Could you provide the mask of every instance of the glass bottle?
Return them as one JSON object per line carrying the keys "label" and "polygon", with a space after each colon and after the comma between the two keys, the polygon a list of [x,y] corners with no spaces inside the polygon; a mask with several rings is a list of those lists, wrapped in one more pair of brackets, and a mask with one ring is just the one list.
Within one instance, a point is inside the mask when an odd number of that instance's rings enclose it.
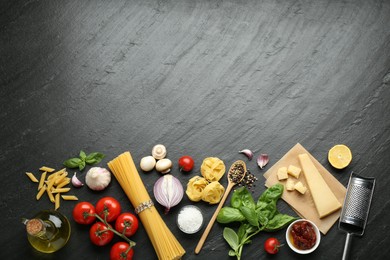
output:
{"label": "glass bottle", "polygon": [[70,224],[68,220],[64,215],[57,211],[51,210],[45,210],[39,212],[31,219],[22,219],[22,223],[26,225],[27,237],[31,245],[37,250],[44,253],[52,253],[58,250],[64,246],[69,239],[71,231]]}

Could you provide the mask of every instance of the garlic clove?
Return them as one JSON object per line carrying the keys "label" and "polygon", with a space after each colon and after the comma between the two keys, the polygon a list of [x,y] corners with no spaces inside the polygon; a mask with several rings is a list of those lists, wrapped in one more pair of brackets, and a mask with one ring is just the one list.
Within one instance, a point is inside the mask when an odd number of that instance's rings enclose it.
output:
{"label": "garlic clove", "polygon": [[269,161],[269,156],[266,154],[261,154],[257,159],[257,163],[260,168],[263,169],[263,167],[267,165]]}
{"label": "garlic clove", "polygon": [[158,144],[154,146],[152,150],[152,156],[157,160],[164,159],[167,153],[166,147],[165,146],[161,144]]}
{"label": "garlic clove", "polygon": [[147,172],[153,170],[156,164],[156,159],[152,156],[145,156],[147,157],[143,157],[140,162],[140,167],[143,171]]}
{"label": "garlic clove", "polygon": [[76,187],[82,187],[84,184],[77,178],[76,173],[77,172],[75,172],[71,180],[73,186]]}
{"label": "garlic clove", "polygon": [[156,166],[156,170],[164,174],[169,173],[172,167],[172,161],[169,159],[165,158],[158,161],[157,160]]}
{"label": "garlic clove", "polygon": [[252,151],[248,149],[245,149],[238,152],[244,154],[250,161],[253,157],[253,153]]}

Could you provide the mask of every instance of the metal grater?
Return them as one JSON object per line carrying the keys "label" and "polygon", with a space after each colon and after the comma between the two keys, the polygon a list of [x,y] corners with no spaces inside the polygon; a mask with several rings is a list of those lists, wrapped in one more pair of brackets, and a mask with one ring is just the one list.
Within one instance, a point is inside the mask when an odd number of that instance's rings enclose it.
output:
{"label": "metal grater", "polygon": [[342,259],[344,260],[348,259],[349,253],[352,237],[354,235],[362,236],[364,232],[367,221],[375,185],[375,178],[363,177],[353,173],[351,173],[345,198],[339,222],[339,229],[345,232],[347,232],[347,236],[346,240]]}

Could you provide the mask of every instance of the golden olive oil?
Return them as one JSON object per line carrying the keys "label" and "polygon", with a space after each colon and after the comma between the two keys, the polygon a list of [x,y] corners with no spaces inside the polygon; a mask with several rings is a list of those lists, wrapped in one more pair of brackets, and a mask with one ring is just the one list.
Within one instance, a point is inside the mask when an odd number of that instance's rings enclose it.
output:
{"label": "golden olive oil", "polygon": [[22,221],[26,226],[27,236],[30,243],[35,249],[41,252],[46,253],[52,253],[58,250],[64,246],[67,242],[70,236],[71,230],[70,225],[68,219],[64,215],[57,211],[50,210],[46,210],[38,213],[31,219],[26,219]]}

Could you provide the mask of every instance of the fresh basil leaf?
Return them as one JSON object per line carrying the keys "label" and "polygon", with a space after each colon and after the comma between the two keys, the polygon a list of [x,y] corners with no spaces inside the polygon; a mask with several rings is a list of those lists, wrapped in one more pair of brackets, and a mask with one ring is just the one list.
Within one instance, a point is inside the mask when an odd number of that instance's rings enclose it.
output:
{"label": "fresh basil leaf", "polygon": [[92,153],[88,154],[86,158],[85,157],[85,162],[88,164],[95,164],[100,162],[105,156],[104,154],[97,152]]}
{"label": "fresh basil leaf", "polygon": [[63,163],[66,167],[71,168],[75,168],[79,167],[79,165],[82,161],[81,159],[77,158],[71,158],[67,160]]}
{"label": "fresh basil leaf", "polygon": [[250,224],[253,226],[258,227],[259,225],[259,224],[256,211],[255,210],[255,209],[244,206],[242,206],[241,205],[240,210],[242,214],[249,223]]}
{"label": "fresh basil leaf", "polygon": [[257,204],[259,206],[256,208],[256,212],[258,216],[258,218],[266,218],[267,220],[271,219],[278,213],[276,205],[276,202],[272,201],[268,203],[262,202],[261,202]]}
{"label": "fresh basil leaf", "polygon": [[86,164],[86,162],[82,160],[79,161],[81,161],[79,165],[79,170],[81,171],[85,168]]}
{"label": "fresh basil leaf", "polygon": [[284,187],[283,185],[278,183],[265,190],[261,196],[259,198],[256,207],[259,207],[259,203],[260,204],[263,202],[268,204],[269,203],[274,202],[276,205],[277,200],[282,196]]}
{"label": "fresh basil leaf", "polygon": [[217,220],[219,223],[228,224],[226,223],[237,222],[241,222],[245,220],[245,216],[240,212],[240,210],[230,207],[223,207],[219,212],[217,216]]}
{"label": "fresh basil leaf", "polygon": [[239,241],[238,237],[236,233],[233,229],[226,227],[225,227],[223,231],[223,236],[224,238],[233,250],[236,251],[239,245]]}
{"label": "fresh basil leaf", "polygon": [[81,150],[79,156],[81,160],[85,160],[87,156],[85,152]]}
{"label": "fresh basil leaf", "polygon": [[229,256],[233,257],[237,255],[235,251],[231,249],[230,249],[228,253]]}
{"label": "fresh basil leaf", "polygon": [[297,218],[284,214],[280,214],[280,213],[276,215],[270,220],[268,222],[265,226],[265,230],[269,232],[271,231],[275,231],[279,230],[283,228],[292,222],[297,219]]}
{"label": "fresh basil leaf", "polygon": [[232,196],[231,201],[231,206],[234,208],[240,208],[243,204],[243,206],[251,208],[255,208],[257,206],[256,205],[253,198],[251,192],[250,194],[249,190],[244,186],[237,189],[235,190]]}

